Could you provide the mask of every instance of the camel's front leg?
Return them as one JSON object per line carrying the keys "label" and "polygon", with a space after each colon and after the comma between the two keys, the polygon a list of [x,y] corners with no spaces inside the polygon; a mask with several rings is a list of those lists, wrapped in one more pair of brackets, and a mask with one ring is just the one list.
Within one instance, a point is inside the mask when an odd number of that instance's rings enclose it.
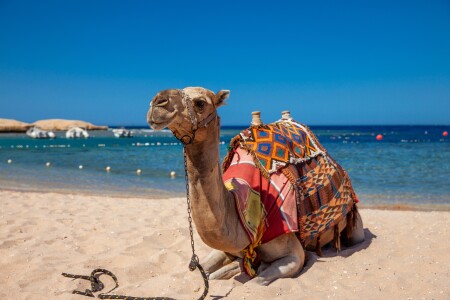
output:
{"label": "camel's front leg", "polygon": [[203,267],[207,274],[211,274],[234,261],[235,257],[234,256],[229,254],[222,251],[217,250],[213,249],[208,255],[201,263]]}
{"label": "camel's front leg", "polygon": [[229,279],[238,274],[242,272],[241,267],[242,258],[238,258],[237,259],[227,265],[226,265],[209,275],[209,279],[213,280],[222,279]]}
{"label": "camel's front leg", "polygon": [[263,262],[269,263],[268,267],[261,271],[255,278],[250,281],[250,283],[255,283],[261,285],[267,285],[279,278],[291,277],[301,271],[305,262],[305,253],[296,235],[292,233],[283,235],[269,242],[258,247],[257,250]]}

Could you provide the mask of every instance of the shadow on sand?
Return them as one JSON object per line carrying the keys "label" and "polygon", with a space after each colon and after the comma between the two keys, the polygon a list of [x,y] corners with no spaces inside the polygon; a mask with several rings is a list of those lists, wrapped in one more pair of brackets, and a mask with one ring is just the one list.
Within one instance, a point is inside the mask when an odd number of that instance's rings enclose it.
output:
{"label": "shadow on sand", "polygon": [[[293,278],[297,278],[306,272],[317,262],[321,263],[325,263],[327,262],[320,259],[326,258],[337,257],[335,256],[349,257],[355,253],[368,248],[372,242],[373,239],[378,238],[367,228],[364,229],[365,240],[359,244],[349,247],[342,246],[340,251],[338,252],[329,244],[322,248],[322,257],[318,256],[315,252],[306,251],[307,259],[303,268],[301,272]],[[249,276],[244,273],[242,273],[232,278],[244,285],[247,282],[251,279]],[[224,296],[213,295],[209,296],[214,300],[218,300],[226,298],[231,292],[234,288],[233,286]]]}
{"label": "shadow on sand", "polygon": [[322,248],[322,257],[318,256],[315,252],[307,251],[307,260],[301,272],[297,277],[301,276],[301,275],[309,270],[313,265],[313,264],[317,262],[322,263],[326,263],[326,261],[322,261],[321,258],[327,258],[339,256],[345,257],[349,257],[355,253],[368,248],[372,242],[373,238],[374,239],[378,237],[372,233],[368,228],[364,229],[365,240],[358,244],[350,247],[346,247],[342,246],[339,252],[335,251],[337,250],[329,244]]}

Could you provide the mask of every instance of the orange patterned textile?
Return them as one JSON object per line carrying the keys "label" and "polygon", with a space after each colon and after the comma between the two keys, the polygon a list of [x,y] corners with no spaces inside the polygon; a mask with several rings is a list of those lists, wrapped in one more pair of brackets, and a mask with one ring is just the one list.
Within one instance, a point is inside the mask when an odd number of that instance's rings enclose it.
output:
{"label": "orange patterned textile", "polygon": [[223,165],[225,186],[232,192],[236,201],[236,206],[241,222],[249,237],[251,243],[244,251],[244,270],[251,276],[256,276],[255,265],[257,258],[255,248],[285,233],[296,232],[303,246],[307,246],[327,230],[338,224],[344,217],[352,215],[358,201],[347,174],[324,149],[309,128],[293,121],[281,121],[267,125],[251,127],[243,131],[230,142],[231,149],[224,161]]}

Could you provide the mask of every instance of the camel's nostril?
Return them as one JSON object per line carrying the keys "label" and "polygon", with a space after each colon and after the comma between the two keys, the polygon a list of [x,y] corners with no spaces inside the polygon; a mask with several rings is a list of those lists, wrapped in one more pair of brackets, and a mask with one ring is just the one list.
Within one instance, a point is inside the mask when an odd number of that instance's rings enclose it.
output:
{"label": "camel's nostril", "polygon": [[168,100],[164,98],[159,98],[161,99],[156,99],[154,103],[154,106],[161,107],[165,106],[167,105],[169,101]]}

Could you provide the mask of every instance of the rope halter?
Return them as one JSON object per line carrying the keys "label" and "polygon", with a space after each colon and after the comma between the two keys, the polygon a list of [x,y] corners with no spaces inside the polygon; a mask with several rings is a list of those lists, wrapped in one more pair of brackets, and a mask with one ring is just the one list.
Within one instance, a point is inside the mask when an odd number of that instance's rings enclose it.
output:
{"label": "rope halter", "polygon": [[211,113],[204,119],[200,121],[197,120],[196,112],[195,112],[192,99],[181,89],[177,89],[180,95],[182,100],[182,102],[187,109],[191,124],[191,131],[190,135],[188,133],[180,137],[176,132],[172,130],[172,132],[177,139],[184,145],[189,145],[194,141],[197,130],[201,128],[205,128],[217,117],[217,113],[215,109],[212,113]]}

